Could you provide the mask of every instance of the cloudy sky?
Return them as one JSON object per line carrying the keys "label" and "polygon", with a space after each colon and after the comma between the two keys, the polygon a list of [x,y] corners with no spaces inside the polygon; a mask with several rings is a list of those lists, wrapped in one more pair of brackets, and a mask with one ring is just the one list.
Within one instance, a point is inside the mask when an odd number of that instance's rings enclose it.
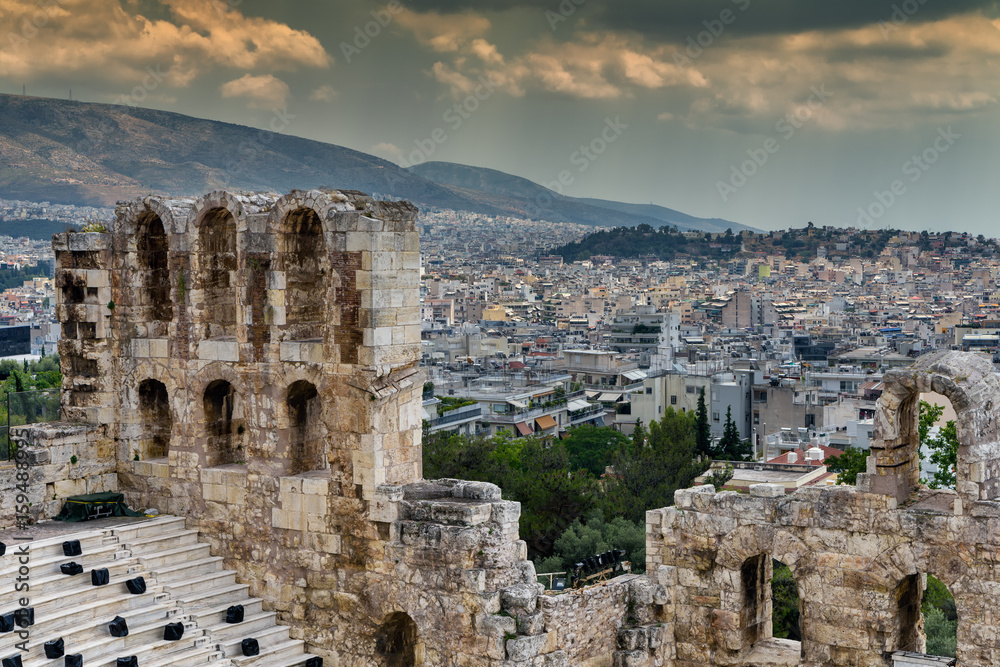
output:
{"label": "cloudy sky", "polygon": [[725,218],[765,228],[857,224],[1000,234],[1000,113],[1000,7],[977,0],[516,0],[268,1],[262,0],[0,0],[0,91],[65,97],[71,87],[76,100],[128,103],[267,128],[277,114],[288,120],[287,133],[344,145],[406,164],[432,159],[490,167],[556,186],[568,194],[665,205],[694,215]]}

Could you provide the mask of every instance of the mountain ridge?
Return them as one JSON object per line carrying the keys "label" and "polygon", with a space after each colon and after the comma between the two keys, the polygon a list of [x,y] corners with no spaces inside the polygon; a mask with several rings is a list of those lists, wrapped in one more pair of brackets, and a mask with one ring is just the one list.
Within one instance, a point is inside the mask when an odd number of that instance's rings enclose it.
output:
{"label": "mountain ridge", "polygon": [[[431,163],[407,170],[384,159],[341,146],[234,124],[145,108],[0,94],[0,198],[100,206],[153,193],[179,196],[198,195],[217,189],[288,191],[296,188],[335,187],[406,199],[423,208],[451,209],[495,216],[506,216],[599,226],[620,226],[676,224],[683,229],[718,232],[717,223],[660,207],[564,197],[520,177],[493,170],[450,163]],[[434,170],[441,174],[441,180],[424,176]],[[462,172],[465,179],[444,176]],[[726,222],[736,231],[744,226]]]}

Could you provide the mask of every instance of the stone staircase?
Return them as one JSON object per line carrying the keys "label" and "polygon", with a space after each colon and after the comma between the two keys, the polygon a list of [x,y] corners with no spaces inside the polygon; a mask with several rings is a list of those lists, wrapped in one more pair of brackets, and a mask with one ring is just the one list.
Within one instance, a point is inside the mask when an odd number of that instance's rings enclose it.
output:
{"label": "stone staircase", "polygon": [[[62,637],[67,654],[83,654],[85,667],[114,667],[118,657],[136,655],[140,667],[193,667],[203,665],[218,667],[302,667],[311,656],[305,653],[303,641],[290,638],[288,628],[278,624],[275,613],[263,611],[261,599],[249,597],[249,585],[237,583],[235,571],[223,569],[222,558],[210,556],[208,544],[199,543],[197,531],[186,529],[184,518],[162,517],[102,529],[92,529],[29,542],[29,592],[14,590],[20,568],[18,545],[7,538],[7,554],[0,558],[0,615],[19,609],[19,597],[27,595],[34,610],[34,625],[22,630],[28,632],[27,654],[19,649],[22,627],[0,635],[0,659],[20,655],[25,667],[51,667],[63,661],[46,659],[43,648],[44,642]],[[129,631],[128,637],[113,638],[107,625],[116,615],[126,619]],[[162,639],[165,624],[183,622],[184,636],[175,642]],[[133,596],[127,589],[124,581],[142,575],[148,587],[145,593]],[[105,567],[109,569],[110,584],[96,587],[92,585],[90,570]],[[226,609],[240,603],[246,612],[242,623],[226,624]],[[260,655],[245,658],[240,647],[243,639],[252,637],[259,642]],[[62,541],[80,539],[82,555],[69,558],[63,554]],[[62,575],[59,565],[71,561],[82,564],[85,572],[74,576]]]}

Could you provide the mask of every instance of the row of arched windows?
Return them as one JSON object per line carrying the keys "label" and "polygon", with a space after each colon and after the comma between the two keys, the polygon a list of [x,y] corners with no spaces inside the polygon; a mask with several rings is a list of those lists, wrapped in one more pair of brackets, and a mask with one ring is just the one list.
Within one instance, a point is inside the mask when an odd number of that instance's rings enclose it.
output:
{"label": "row of arched windows", "polygon": [[[308,381],[300,380],[288,386],[285,401],[288,418],[287,441],[281,441],[282,453],[287,459],[286,475],[325,469],[328,465],[321,416],[321,404],[316,387]],[[215,380],[206,387],[202,401],[204,417],[205,461],[208,466],[245,462],[246,456],[244,444],[245,428],[241,399],[232,384],[225,380]],[[142,434],[137,454],[146,459],[164,458],[168,454],[173,423],[167,390],[162,382],[148,378],[139,385],[139,412]]]}
{"label": "row of arched windows", "polygon": [[[189,276],[172,275],[169,260],[169,241],[161,218],[151,211],[140,217],[137,227],[137,260],[142,279],[142,293],[138,299],[138,305],[146,307],[148,320],[168,323],[174,318],[175,309],[171,299],[171,286],[181,283],[186,289],[200,290],[204,330],[200,333],[205,339],[236,336],[240,298],[236,274],[240,267],[240,249],[238,244],[236,219],[227,208],[216,208],[205,212],[198,224],[198,244]],[[321,338],[325,316],[326,292],[324,287],[330,270],[322,224],[319,216],[313,209],[301,208],[289,213],[284,219],[276,249],[276,269],[285,273],[285,322],[291,341]],[[248,260],[253,270],[261,270],[257,260]]]}

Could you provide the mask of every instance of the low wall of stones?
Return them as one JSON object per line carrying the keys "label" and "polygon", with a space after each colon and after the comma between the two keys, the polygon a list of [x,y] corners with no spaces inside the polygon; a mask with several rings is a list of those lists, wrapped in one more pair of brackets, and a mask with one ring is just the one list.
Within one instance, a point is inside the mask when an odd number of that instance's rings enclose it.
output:
{"label": "low wall of stones", "polygon": [[59,513],[67,496],[119,490],[113,443],[101,427],[61,422],[51,423],[10,427],[10,439],[19,451],[18,460],[0,462],[0,527],[7,529],[16,525],[19,511],[27,506],[27,515],[34,521],[51,518]]}
{"label": "low wall of stones", "polygon": [[945,583],[955,597],[958,613],[958,665],[969,667],[1000,663],[1000,503],[978,501],[962,515],[954,514],[954,492],[918,491],[902,509],[891,496],[861,492],[851,487],[807,488],[786,496],[780,485],[752,486],[750,495],[716,491],[710,486],[677,491],[674,507],[647,512],[647,567],[666,583],[674,617],[675,667],[745,664],[755,645],[770,638],[770,558],[788,565],[795,578],[801,602],[802,666],[813,667],[832,665],[886,667],[889,654],[899,650],[923,651],[922,620],[919,613],[923,576],[930,573]]}
{"label": "low wall of stones", "polygon": [[616,648],[619,629],[629,621],[630,605],[629,583],[635,579],[637,575],[623,575],[609,581],[582,589],[566,591],[557,595],[542,595],[538,597],[543,629],[548,644],[565,652],[568,664],[592,667],[611,665]]}

